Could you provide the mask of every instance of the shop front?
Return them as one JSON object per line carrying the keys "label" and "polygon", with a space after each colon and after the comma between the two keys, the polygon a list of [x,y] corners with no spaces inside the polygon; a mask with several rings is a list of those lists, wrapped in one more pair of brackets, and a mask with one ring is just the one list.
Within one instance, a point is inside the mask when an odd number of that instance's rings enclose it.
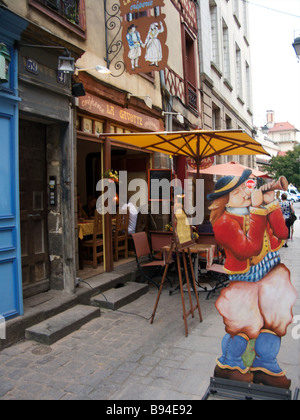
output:
{"label": "shop front", "polygon": [[21,246],[22,266],[22,285],[24,298],[52,289],[72,292],[75,286],[74,281],[76,273],[75,252],[74,218],[69,216],[74,213],[74,176],[73,172],[74,152],[74,123],[71,88],[71,75],[58,72],[57,67],[59,53],[46,48],[30,47],[33,40],[24,40],[20,47],[19,70],[19,82],[21,101],[19,107],[20,112],[19,125],[19,162]]}
{"label": "shop front", "polygon": [[[160,131],[164,128],[158,112],[133,109],[126,107],[126,96],[124,92],[118,96],[117,91],[112,91],[105,97],[87,92],[85,96],[79,97],[78,104],[76,125],[77,131],[77,195],[80,204],[77,208],[77,217],[78,223],[76,233],[78,240],[78,262],[79,276],[84,277],[87,269],[91,273],[102,271],[112,271],[116,265],[127,261],[128,254],[124,252],[116,253],[114,235],[115,235],[117,214],[107,214],[103,216],[103,256],[98,259],[97,270],[89,270],[89,265],[84,263],[81,257],[81,241],[86,239],[82,234],[83,226],[87,236],[92,234],[92,230],[88,231],[89,218],[93,220],[93,215],[87,214],[89,208],[88,203],[92,202],[94,207],[102,192],[96,187],[101,178],[109,177],[109,172],[119,177],[120,173],[125,175],[127,202],[136,191],[130,191],[129,185],[135,185],[131,181],[139,178],[145,185],[148,180],[148,169],[153,168],[153,153],[149,151],[143,151],[138,147],[131,146],[117,141],[113,141],[108,137],[101,137],[102,133],[122,133]],[[117,201],[119,192],[118,179],[116,184]],[[106,99],[113,96],[114,103]],[[118,213],[118,201],[115,212]],[[144,193],[148,196],[147,188]],[[86,210],[81,213],[81,209]],[[92,229],[93,223],[90,223]]]}

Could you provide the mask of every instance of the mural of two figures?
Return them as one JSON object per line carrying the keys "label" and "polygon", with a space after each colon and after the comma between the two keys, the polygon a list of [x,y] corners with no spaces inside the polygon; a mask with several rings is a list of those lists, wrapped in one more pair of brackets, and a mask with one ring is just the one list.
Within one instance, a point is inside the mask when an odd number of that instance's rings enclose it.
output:
{"label": "mural of two figures", "polygon": [[169,53],[169,50],[166,44],[167,38],[167,26],[165,22],[166,16],[162,11],[165,5],[163,0],[154,0],[142,2],[135,0],[120,0],[120,9],[122,21],[122,44],[124,48],[124,53],[123,57],[127,72],[131,74],[148,73],[154,71],[162,70],[166,67]]}
{"label": "mural of two figures", "polygon": [[160,20],[159,24],[156,22],[151,23],[147,36],[144,43],[141,38],[140,32],[137,30],[137,26],[135,24],[131,24],[128,28],[126,38],[128,43],[129,49],[128,57],[131,62],[131,70],[139,69],[141,67],[139,64],[139,60],[142,54],[142,48],[146,48],[145,57],[145,61],[149,63],[149,66],[154,66],[159,67],[159,64],[162,60],[163,56],[161,43],[158,37],[160,34],[164,32],[164,27],[162,22]]}
{"label": "mural of two figures", "polygon": [[[251,170],[245,170],[241,177],[226,176],[217,181],[214,192],[208,195],[208,199],[212,201],[210,218],[217,242],[225,251],[226,259],[224,268],[229,275],[230,285],[222,291],[216,303],[216,307],[223,319],[226,333],[222,341],[221,354],[217,359],[214,375],[216,377],[288,389],[292,383],[281,368],[277,358],[281,345],[281,339],[286,335],[288,326],[293,320],[292,308],[297,298],[297,294],[291,282],[289,269],[281,262],[279,252],[288,236],[288,231],[279,202],[275,200],[274,181],[258,189],[249,189],[246,182],[251,174]],[[248,352],[251,346],[252,352]]]}

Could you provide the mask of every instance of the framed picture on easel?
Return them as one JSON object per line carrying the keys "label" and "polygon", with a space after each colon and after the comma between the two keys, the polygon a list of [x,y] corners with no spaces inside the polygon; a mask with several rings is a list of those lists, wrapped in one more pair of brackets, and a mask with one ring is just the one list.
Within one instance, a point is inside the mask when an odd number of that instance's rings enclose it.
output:
{"label": "framed picture on easel", "polygon": [[[183,316],[186,336],[188,336],[188,328],[187,319],[190,314],[194,318],[195,311],[198,311],[200,322],[202,322],[202,315],[197,291],[193,266],[190,247],[194,245],[194,242],[192,238],[192,232],[190,224],[188,223],[188,219],[183,209],[179,206],[176,208],[172,207],[173,239],[171,245],[167,247],[164,247],[166,252],[166,264],[160,287],[153,312],[150,323],[153,323],[160,297],[167,274],[172,255],[175,253],[176,255],[177,270],[179,279],[179,284],[183,310]],[[190,308],[187,312],[186,307],[183,286],[182,268],[183,268],[186,282]],[[196,305],[194,306],[191,293],[193,288],[196,300]],[[190,280],[189,270],[193,279]]]}

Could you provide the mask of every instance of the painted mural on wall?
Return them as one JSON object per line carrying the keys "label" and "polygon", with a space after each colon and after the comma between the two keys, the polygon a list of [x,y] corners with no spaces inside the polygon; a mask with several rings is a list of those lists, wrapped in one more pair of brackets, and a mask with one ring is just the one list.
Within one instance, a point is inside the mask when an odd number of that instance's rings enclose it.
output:
{"label": "painted mural on wall", "polygon": [[[217,360],[214,376],[223,378],[256,383],[288,389],[291,383],[280,366],[277,358],[281,345],[281,339],[286,335],[288,326],[293,320],[292,308],[298,295],[291,282],[289,269],[281,262],[279,252],[288,236],[288,230],[279,203],[275,198],[274,182],[265,185],[258,189],[249,189],[248,179],[252,170],[245,170],[241,177],[226,176],[217,181],[214,192],[207,197],[212,203],[210,207],[211,214],[210,218],[218,244],[225,249],[226,259],[224,268],[229,275],[230,285],[222,291],[216,303],[216,307],[223,319],[226,333],[222,341],[222,354]],[[249,357],[249,346],[251,346],[253,356]]]}
{"label": "painted mural on wall", "polygon": [[122,38],[124,49],[124,61],[126,65],[126,70],[131,74],[145,73],[157,70],[162,70],[166,67],[168,58],[169,50],[166,44],[167,34],[167,30],[165,22],[166,15],[161,13],[161,10],[164,5],[164,0],[151,0],[147,1],[135,0],[120,0],[120,8],[122,19]]}

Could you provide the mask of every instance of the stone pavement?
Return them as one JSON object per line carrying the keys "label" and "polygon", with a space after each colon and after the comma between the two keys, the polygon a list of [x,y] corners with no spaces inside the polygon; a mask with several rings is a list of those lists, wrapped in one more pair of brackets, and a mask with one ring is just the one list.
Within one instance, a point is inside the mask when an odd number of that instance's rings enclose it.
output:
{"label": "stone pavement", "polygon": [[[224,334],[223,322],[214,305],[218,292],[206,301],[206,293],[199,293],[203,320],[200,324],[197,313],[194,318],[188,317],[189,335],[185,336],[180,293],[169,296],[169,287],[167,283],[160,300],[153,326],[149,322],[157,295],[157,289],[151,286],[148,293],[116,312],[103,309],[101,317],[90,322],[77,331],[50,346],[46,346],[30,341],[24,341],[0,351],[0,400],[19,400],[23,399],[38,400],[68,400],[76,399],[99,400],[200,400],[205,393],[214,370],[216,357],[220,355],[222,338]],[[287,370],[287,376],[292,379],[291,392],[300,387],[300,336],[300,318],[298,323],[289,327],[287,336],[283,339],[280,353],[278,359],[281,367]],[[288,247],[281,250],[282,260],[291,271],[293,284],[300,293],[300,219],[296,224],[294,239]],[[300,315],[300,298],[298,298],[294,310],[294,315]]]}

